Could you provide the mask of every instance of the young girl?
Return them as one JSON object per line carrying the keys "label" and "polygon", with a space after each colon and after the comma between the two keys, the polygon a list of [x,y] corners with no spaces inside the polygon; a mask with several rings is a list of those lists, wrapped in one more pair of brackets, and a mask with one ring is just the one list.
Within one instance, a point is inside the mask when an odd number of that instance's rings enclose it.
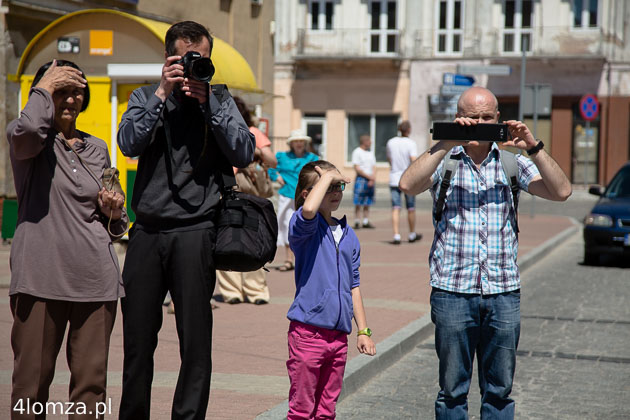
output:
{"label": "young girl", "polygon": [[331,213],[339,207],[345,186],[350,180],[341,175],[333,165],[325,161],[315,161],[305,165],[299,175],[295,199],[297,211],[292,216],[289,227],[289,243],[296,257],[295,271],[296,294],[287,316],[291,322],[288,334],[289,359],[287,365],[290,384],[288,420],[299,419],[334,419],[336,403],[342,387],[348,345],[347,336],[352,330],[351,322],[353,315],[358,329],[357,348],[363,354],[374,355],[376,351],[366,319],[359,286],[360,247],[357,237],[344,218],[340,220],[333,218]]}

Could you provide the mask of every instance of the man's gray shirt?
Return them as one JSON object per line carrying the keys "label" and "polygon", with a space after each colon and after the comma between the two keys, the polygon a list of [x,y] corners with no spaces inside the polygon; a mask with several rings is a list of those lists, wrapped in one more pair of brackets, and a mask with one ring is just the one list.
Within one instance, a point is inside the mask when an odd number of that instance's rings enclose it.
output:
{"label": "man's gray shirt", "polygon": [[171,94],[164,103],[154,93],[158,85],[139,87],[131,94],[127,110],[122,117],[117,137],[118,145],[125,156],[139,158],[137,175],[133,189],[131,206],[136,215],[136,228],[155,231],[193,230],[212,226],[211,219],[219,198],[220,165],[224,165],[226,159],[230,166],[245,167],[254,159],[255,137],[250,132],[228,91],[219,98],[211,93],[205,105],[198,104],[197,100]]}

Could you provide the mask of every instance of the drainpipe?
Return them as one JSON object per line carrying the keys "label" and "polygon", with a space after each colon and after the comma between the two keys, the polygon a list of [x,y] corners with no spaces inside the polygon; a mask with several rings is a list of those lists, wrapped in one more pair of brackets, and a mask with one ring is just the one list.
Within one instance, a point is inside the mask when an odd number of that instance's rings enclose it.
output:
{"label": "drainpipe", "polygon": [[603,145],[603,152],[604,156],[603,163],[603,185],[607,184],[608,172],[608,148],[609,142],[611,138],[609,122],[610,122],[611,100],[612,91],[611,80],[611,68],[612,64],[610,60],[607,60],[607,103],[605,119],[606,134],[606,138]]}
{"label": "drainpipe", "polygon": [[[9,66],[7,62],[7,53],[10,43],[8,34],[8,30],[6,22],[6,16],[9,12],[9,8],[3,4],[0,7],[0,83],[0,129],[5,132],[7,124],[7,74],[9,70]],[[12,179],[8,171],[8,143],[4,140],[0,146],[0,197],[5,198],[9,191],[8,186]]]}

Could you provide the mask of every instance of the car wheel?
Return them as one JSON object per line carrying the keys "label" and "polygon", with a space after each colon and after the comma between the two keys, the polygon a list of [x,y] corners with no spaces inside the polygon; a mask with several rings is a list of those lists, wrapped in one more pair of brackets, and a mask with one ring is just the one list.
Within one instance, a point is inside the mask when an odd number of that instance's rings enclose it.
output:
{"label": "car wheel", "polygon": [[584,253],[584,264],[587,265],[598,265],[599,263],[599,254],[585,250]]}

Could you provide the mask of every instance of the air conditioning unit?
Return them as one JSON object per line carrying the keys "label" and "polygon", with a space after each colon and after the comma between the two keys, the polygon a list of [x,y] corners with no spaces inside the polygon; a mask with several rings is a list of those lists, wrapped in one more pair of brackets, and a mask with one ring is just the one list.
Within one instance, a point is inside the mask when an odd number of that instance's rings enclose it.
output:
{"label": "air conditioning unit", "polygon": [[251,2],[253,5],[262,6],[263,2],[263,0],[251,0]]}

